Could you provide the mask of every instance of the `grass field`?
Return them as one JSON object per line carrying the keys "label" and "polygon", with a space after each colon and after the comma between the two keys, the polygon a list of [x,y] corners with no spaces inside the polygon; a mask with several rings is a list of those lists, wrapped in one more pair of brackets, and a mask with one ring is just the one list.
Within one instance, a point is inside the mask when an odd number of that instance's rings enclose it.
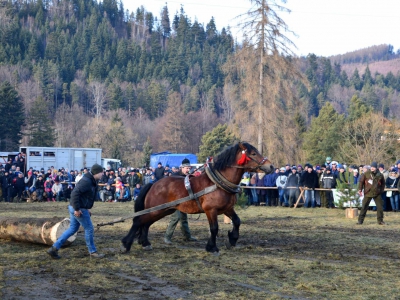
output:
{"label": "grass field", "polygon": [[[71,246],[60,250],[61,260],[52,260],[46,253],[48,246],[0,240],[0,299],[252,299],[400,299],[400,249],[400,213],[386,212],[385,217],[386,226],[377,225],[375,212],[369,211],[363,226],[356,225],[356,219],[345,219],[345,211],[337,209],[298,209],[261,207],[250,207],[246,209],[238,208],[237,212],[242,221],[238,246],[228,251],[223,245],[231,224],[223,224],[223,216],[220,216],[220,236],[217,241],[220,249],[220,257],[207,254],[205,247],[209,234],[208,223],[204,214],[190,216],[189,223],[192,234],[198,238],[198,242],[184,242],[178,226],[173,238],[174,243],[170,245],[163,244],[163,236],[170,217],[159,221],[151,227],[149,237],[155,250],[145,251],[135,242],[129,254],[119,254],[120,241],[130,228],[131,221],[101,228],[95,235],[95,241],[99,251],[107,255],[103,260],[90,260],[84,240],[83,232],[79,232],[77,239]],[[2,203],[0,205],[0,216],[50,218],[54,216],[68,217],[66,203]],[[97,203],[92,210],[94,224],[133,214],[133,203]]]}

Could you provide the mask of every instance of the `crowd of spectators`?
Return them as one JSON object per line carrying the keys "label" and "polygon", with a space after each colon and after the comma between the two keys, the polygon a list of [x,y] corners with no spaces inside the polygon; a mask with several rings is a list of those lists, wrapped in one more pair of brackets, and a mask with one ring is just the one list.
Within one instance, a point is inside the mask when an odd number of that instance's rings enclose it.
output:
{"label": "crowd of spectators", "polygon": [[[304,165],[288,165],[277,169],[271,174],[245,172],[240,185],[255,188],[243,189],[249,205],[294,207],[300,193],[300,187],[304,188],[305,202],[302,207],[309,208],[320,207],[331,208],[335,207],[333,191],[339,185],[344,184],[351,188],[356,188],[360,175],[369,169],[370,165],[360,165],[360,166],[341,164],[327,156],[325,164],[318,164],[314,166],[308,163]],[[31,168],[25,171],[25,162],[23,156],[17,155],[14,160],[10,160],[4,164],[0,163],[0,184],[1,190],[0,201],[12,202],[13,200],[20,201],[35,192],[37,201],[68,201],[72,190],[76,184],[88,170],[87,168],[79,170],[58,169],[52,168],[36,170]],[[166,176],[170,176],[180,171],[178,166],[169,167],[169,165],[163,166],[160,162],[156,168],[119,168],[115,171],[109,166],[105,169],[99,183],[98,200],[105,202],[122,202],[135,200],[143,185],[154,182]],[[399,181],[400,161],[386,169],[383,164],[379,164],[379,172],[383,174],[386,182],[386,188],[399,189]],[[381,195],[384,202],[384,210],[399,211],[399,191],[395,190]],[[322,188],[327,190],[315,190]]]}
{"label": "crowd of spectators", "polygon": [[[312,208],[319,207],[332,208],[336,207],[333,194],[334,190],[340,186],[352,189],[357,189],[358,181],[361,175],[371,168],[369,165],[345,165],[332,160],[328,156],[325,163],[314,166],[308,163],[304,165],[292,165],[288,164],[280,168],[276,168],[274,172],[270,174],[258,173],[245,173],[240,184],[243,186],[256,187],[253,189],[244,189],[248,205],[274,206],[293,207],[297,200],[300,194],[300,188],[304,188],[305,201],[303,205],[304,208]],[[382,173],[385,179],[387,189],[398,189],[395,191],[385,191],[382,195],[384,210],[388,210],[399,211],[399,180],[400,160],[386,169],[383,163],[378,165],[379,172]]]}
{"label": "crowd of spectators", "polygon": [[[11,202],[19,202],[34,195],[37,201],[45,201],[49,202],[64,201],[68,201],[72,190],[82,177],[88,171],[87,167],[80,170],[69,170],[66,168],[57,169],[52,166],[46,170],[43,168],[36,170],[32,168],[25,171],[25,158],[21,155],[17,155],[14,160],[10,159],[4,164],[0,162],[0,201]],[[160,165],[156,168],[118,168],[116,171],[109,166],[104,170],[102,177],[99,181],[99,187],[98,200],[106,202],[122,202],[134,200],[136,199],[143,185],[154,182],[165,176],[169,176],[179,171],[179,167],[174,167],[171,169],[167,164],[165,167]]]}

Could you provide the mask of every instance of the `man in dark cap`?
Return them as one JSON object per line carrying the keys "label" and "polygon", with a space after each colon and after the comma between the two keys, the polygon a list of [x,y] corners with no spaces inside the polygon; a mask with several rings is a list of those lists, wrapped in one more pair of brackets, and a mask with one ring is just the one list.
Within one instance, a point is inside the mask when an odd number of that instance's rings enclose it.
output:
{"label": "man in dark cap", "polygon": [[[171,239],[175,229],[179,221],[181,221],[181,230],[184,236],[186,241],[197,241],[196,237],[192,237],[188,224],[187,218],[187,214],[176,210],[171,216],[170,222],[166,231],[164,239],[164,243],[170,244],[172,243]],[[179,172],[172,176],[179,176],[186,177],[191,169],[190,161],[186,157],[182,162],[182,164]]]}
{"label": "man in dark cap", "polygon": [[358,186],[358,192],[361,197],[363,189],[364,191],[364,197],[362,202],[362,206],[358,220],[358,225],[363,224],[364,219],[366,215],[369,205],[369,204],[373,198],[375,202],[377,209],[377,220],[379,225],[384,225],[383,218],[383,205],[381,195],[385,188],[385,180],[383,175],[379,172],[377,163],[372,161],[370,169],[361,175]]}
{"label": "man in dark cap", "polygon": [[161,162],[159,162],[157,167],[154,172],[154,173],[156,180],[158,180],[164,177],[164,174],[165,168],[163,167]]}
{"label": "man in dark cap", "polygon": [[98,253],[94,243],[94,229],[91,220],[91,214],[90,210],[93,206],[95,199],[96,201],[97,187],[97,182],[101,177],[103,173],[103,167],[95,163],[90,170],[81,179],[73,190],[71,194],[70,204],[68,208],[70,216],[70,226],[53,245],[47,252],[52,258],[56,259],[60,258],[58,251],[69,237],[75,234],[81,225],[84,228],[86,244],[91,258],[101,258],[105,256]]}

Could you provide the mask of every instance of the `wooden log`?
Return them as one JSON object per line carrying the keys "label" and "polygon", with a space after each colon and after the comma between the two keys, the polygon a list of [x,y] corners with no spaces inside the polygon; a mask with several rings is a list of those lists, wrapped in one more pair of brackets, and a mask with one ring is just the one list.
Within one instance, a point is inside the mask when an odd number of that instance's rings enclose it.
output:
{"label": "wooden log", "polygon": [[[9,239],[24,242],[36,243],[40,244],[53,245],[56,240],[69,228],[70,220],[67,218],[61,218],[55,217],[51,219],[25,218],[12,218],[0,217],[0,239]],[[76,233],[65,242],[64,246],[70,245],[76,238]]]}

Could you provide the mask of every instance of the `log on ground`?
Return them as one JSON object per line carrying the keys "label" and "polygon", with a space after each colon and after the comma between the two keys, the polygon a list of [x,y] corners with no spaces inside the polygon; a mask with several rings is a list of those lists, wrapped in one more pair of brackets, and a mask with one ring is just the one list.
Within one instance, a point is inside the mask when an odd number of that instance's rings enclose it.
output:
{"label": "log on ground", "polygon": [[[55,217],[51,219],[35,218],[14,218],[0,217],[0,239],[9,239],[24,242],[36,243],[49,245],[53,245],[56,240],[69,228],[70,220],[67,218],[63,218]],[[64,246],[70,245],[76,238],[76,234],[72,236],[65,242]]]}

